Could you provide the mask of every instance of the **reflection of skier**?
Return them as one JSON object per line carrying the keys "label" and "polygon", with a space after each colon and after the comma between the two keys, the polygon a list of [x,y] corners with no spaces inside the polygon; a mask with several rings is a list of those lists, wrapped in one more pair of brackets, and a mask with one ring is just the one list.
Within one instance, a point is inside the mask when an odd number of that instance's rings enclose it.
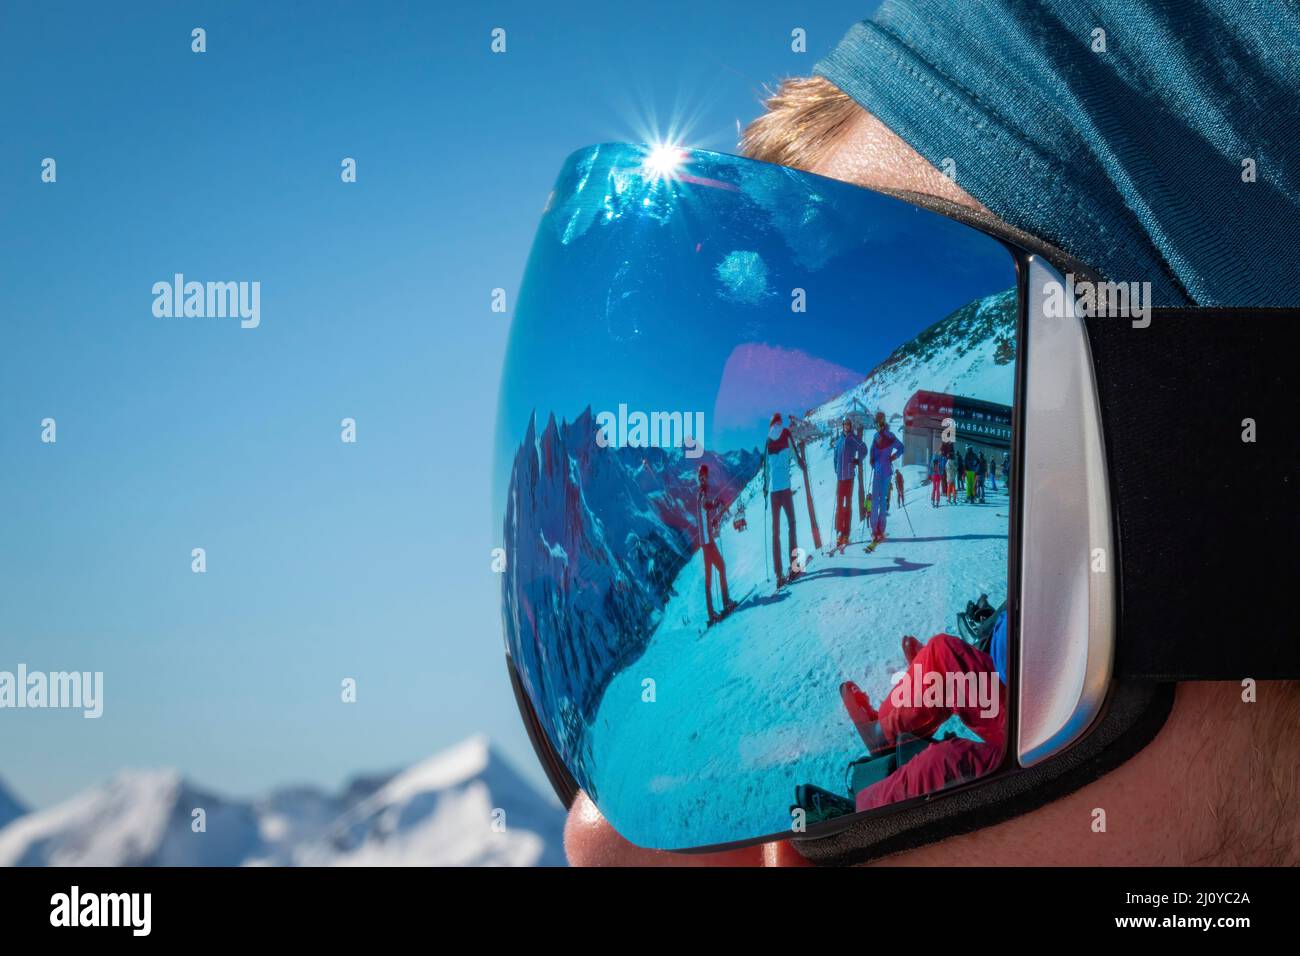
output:
{"label": "reflection of skier", "polygon": [[789,548],[791,555],[798,548],[796,525],[790,479],[790,467],[793,439],[788,428],[783,427],[781,414],[777,412],[772,418],[765,450],[765,462],[764,487],[770,490],[770,500],[772,508],[772,553],[778,588],[784,586],[788,577],[792,578],[798,573],[792,568],[788,575],[782,572],[787,566],[783,556],[780,535],[780,514],[785,511],[789,536]]}
{"label": "reflection of skier", "polygon": [[852,520],[852,499],[855,471],[868,451],[866,446],[853,432],[852,419],[845,417],[841,435],[837,437],[833,452],[836,476],[836,506],[835,515],[836,543],[842,552],[849,539]]}
{"label": "reflection of skier", "polygon": [[1005,622],[1003,618],[995,629],[989,654],[953,636],[939,633],[923,644],[913,636],[903,637],[903,650],[910,674],[903,680],[914,680],[918,686],[945,686],[945,675],[960,675],[976,687],[980,674],[988,674],[989,685],[997,688],[997,706],[985,709],[981,702],[968,699],[927,702],[925,698],[897,703],[892,692],[884,697],[878,710],[872,706],[869,697],[850,681],[841,686],[841,697],[871,755],[887,753],[901,741],[932,736],[954,713],[979,739],[973,740],[963,736],[935,742],[898,770],[854,795],[857,811],[866,810],[940,790],[949,785],[986,774],[1001,762],[1006,742]]}
{"label": "reflection of skier", "polygon": [[891,490],[890,484],[893,473],[893,462],[903,454],[904,448],[899,439],[888,429],[884,412],[878,412],[875,420],[877,432],[872,441],[869,452],[869,460],[873,470],[873,485],[872,498],[875,505],[872,518],[872,543],[877,543],[886,536],[887,506]]}
{"label": "reflection of skier", "polygon": [[698,471],[699,485],[696,502],[696,519],[699,531],[705,571],[706,601],[709,623],[719,621],[721,616],[715,613],[712,597],[712,575],[715,567],[718,571],[723,607],[722,615],[729,613],[736,605],[729,598],[725,564],[717,545],[716,536],[723,509],[718,499],[709,497],[708,465],[701,465]]}

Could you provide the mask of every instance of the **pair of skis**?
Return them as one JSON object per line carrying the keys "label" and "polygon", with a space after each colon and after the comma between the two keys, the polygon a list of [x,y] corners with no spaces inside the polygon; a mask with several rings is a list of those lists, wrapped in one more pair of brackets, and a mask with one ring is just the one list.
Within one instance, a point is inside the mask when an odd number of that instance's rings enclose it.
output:
{"label": "pair of skis", "polygon": [[805,455],[804,451],[805,447],[803,443],[795,443],[796,457],[803,476],[807,507],[809,512],[809,518],[815,549],[820,550],[822,546],[822,542],[814,507]]}
{"label": "pair of skis", "polygon": [[[863,462],[860,457],[856,464],[858,491],[859,521],[863,522],[867,520],[867,510]],[[864,429],[860,426],[857,430],[857,439],[862,440]]]}
{"label": "pair of skis", "polygon": [[698,637],[702,637],[711,628],[715,625],[720,623],[745,604],[747,603],[757,590],[757,584],[748,590],[738,601],[733,602],[712,620],[708,621],[703,628],[698,633]]}
{"label": "pair of skis", "polygon": [[784,587],[792,583],[799,578],[805,573],[815,554],[815,553],[805,553],[801,566],[789,576],[785,577],[783,583],[777,587],[778,592]]}
{"label": "pair of skis", "polygon": [[[822,541],[815,511],[804,450],[804,443],[792,442],[792,446],[804,480],[804,486],[811,530],[815,548],[820,551],[822,545]],[[765,506],[768,495],[767,468],[767,453],[765,447],[764,454],[764,492]]]}

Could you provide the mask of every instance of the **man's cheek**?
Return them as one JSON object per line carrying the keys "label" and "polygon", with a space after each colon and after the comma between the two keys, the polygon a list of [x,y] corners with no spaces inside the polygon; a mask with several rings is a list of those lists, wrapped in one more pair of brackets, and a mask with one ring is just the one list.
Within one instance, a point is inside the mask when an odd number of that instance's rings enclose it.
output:
{"label": "man's cheek", "polygon": [[[565,827],[565,848],[571,866],[756,866],[773,865],[768,857],[777,858],[761,845],[721,853],[699,854],[680,854],[644,849],[635,846],[618,834],[584,793],[580,792],[569,811]],[[789,856],[799,858],[791,850]]]}

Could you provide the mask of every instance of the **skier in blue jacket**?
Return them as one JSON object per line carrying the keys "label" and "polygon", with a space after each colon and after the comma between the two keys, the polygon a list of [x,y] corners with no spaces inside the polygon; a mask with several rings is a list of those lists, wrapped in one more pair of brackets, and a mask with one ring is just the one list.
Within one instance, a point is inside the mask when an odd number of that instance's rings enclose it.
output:
{"label": "skier in blue jacket", "polygon": [[878,544],[885,536],[886,531],[887,509],[881,505],[889,500],[894,461],[903,455],[904,449],[903,444],[888,428],[884,412],[877,412],[875,419],[877,432],[872,441],[869,452],[869,462],[873,470],[873,500],[876,504],[872,514],[872,535],[873,545]]}
{"label": "skier in blue jacket", "polygon": [[842,434],[837,437],[833,452],[836,475],[836,497],[835,524],[837,536],[836,546],[842,551],[848,542],[852,518],[852,493],[857,463],[867,457],[868,448],[853,432],[853,423],[851,418],[846,417],[843,422]]}
{"label": "skier in blue jacket", "polygon": [[779,589],[800,572],[791,559],[789,573],[782,571],[786,566],[785,554],[782,550],[780,531],[780,517],[782,512],[786,514],[791,556],[798,550],[797,531],[790,477],[790,468],[794,440],[789,429],[784,426],[781,414],[777,412],[772,416],[764,456],[764,493],[769,494],[772,511],[772,556]]}

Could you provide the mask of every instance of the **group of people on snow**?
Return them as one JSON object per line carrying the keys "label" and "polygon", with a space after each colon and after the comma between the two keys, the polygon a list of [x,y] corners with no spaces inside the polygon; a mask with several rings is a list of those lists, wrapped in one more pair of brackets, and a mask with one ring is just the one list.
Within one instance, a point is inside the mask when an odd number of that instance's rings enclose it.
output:
{"label": "group of people on snow", "polygon": [[879,543],[885,536],[892,483],[897,494],[899,506],[904,503],[902,472],[894,470],[894,463],[904,454],[904,446],[889,428],[884,412],[877,412],[875,419],[876,432],[869,445],[856,435],[852,418],[846,417],[832,449],[836,472],[836,547],[842,552],[848,541],[852,523],[852,508],[851,504],[854,476],[860,463],[872,468],[872,490],[866,501],[866,511],[869,518],[873,545]]}
{"label": "group of people on snow", "polygon": [[[989,771],[1000,762],[1005,744],[1005,613],[1000,614],[991,647],[986,651],[949,634],[939,634],[923,643],[909,636],[902,640],[908,667],[924,675],[987,673],[995,679],[1003,703],[989,714],[963,704],[896,706],[887,694],[878,707],[850,680],[840,688],[845,705],[872,756],[887,753],[899,740],[930,737],[948,717],[957,714],[977,738],[956,737],[937,742],[887,777],[855,794],[856,809],[863,810],[918,796]],[[882,411],[874,418],[875,432],[868,443],[856,434],[853,418],[846,417],[834,441],[836,547],[842,551],[848,542],[852,524],[854,482],[862,466],[871,467],[872,490],[866,500],[873,547],[885,538],[891,491],[896,493],[900,507],[904,501],[903,474],[894,465],[904,455],[904,444],[893,434]],[[807,471],[801,448],[779,412],[771,417],[764,452],[763,492],[771,508],[772,555],[779,589],[804,571],[799,555],[791,470],[792,462]],[[962,455],[949,445],[934,454],[930,462],[931,504],[956,503],[961,493],[967,503],[983,503],[987,484],[996,492],[999,469],[1009,491],[1010,454],[992,458],[968,445]],[[718,528],[727,506],[711,492],[708,465],[700,465],[696,512],[703,556],[709,624],[714,624],[738,605],[730,599],[724,561],[717,545]],[[711,580],[716,569],[719,579],[723,610],[715,612]],[[784,514],[789,549],[783,548],[781,521]]]}
{"label": "group of people on snow", "polygon": [[[865,462],[872,470],[873,484],[865,505],[870,521],[873,545],[885,538],[891,486],[896,490],[900,506],[903,502],[902,472],[896,472],[893,465],[903,454],[903,445],[889,428],[883,411],[875,416],[876,433],[868,444],[855,434],[852,420],[846,418],[834,448],[833,457],[836,474],[836,519],[837,545],[841,551],[847,545],[852,522],[852,495],[854,478],[859,465]],[[792,462],[807,470],[801,449],[779,411],[772,416],[764,447],[763,493],[771,508],[771,545],[778,590],[803,572],[803,562],[798,559],[797,523],[791,480]],[[736,606],[729,596],[725,563],[717,546],[718,529],[726,505],[710,491],[709,468],[705,463],[698,470],[699,486],[695,504],[696,520],[704,562],[708,623],[713,624]],[[718,574],[722,599],[722,611],[714,610],[712,579],[715,569]],[[781,516],[785,515],[786,541],[782,542]]]}
{"label": "group of people on snow", "polygon": [[984,503],[986,499],[986,487],[997,493],[997,478],[1000,466],[1006,490],[1010,490],[1010,462],[1009,453],[1004,453],[1000,462],[995,455],[990,461],[983,451],[976,452],[972,447],[968,446],[963,456],[945,448],[934,453],[930,462],[929,475],[931,486],[931,505],[937,507],[944,501],[951,504],[957,504],[959,493],[964,495],[965,503]]}
{"label": "group of people on snow", "polygon": [[[905,451],[902,443],[889,428],[884,412],[875,413],[875,433],[869,442],[858,436],[852,417],[846,417],[832,447],[832,460],[835,471],[835,547],[842,552],[848,543],[852,525],[854,479],[864,465],[872,471],[871,492],[865,496],[862,507],[869,522],[873,549],[885,537],[892,489],[900,507],[904,504],[903,471],[894,467]],[[799,560],[797,523],[791,480],[792,462],[806,469],[801,449],[779,411],[770,420],[763,456],[763,493],[771,509],[771,546],[778,590],[803,572],[803,562]],[[999,471],[1006,490],[1010,490],[1010,453],[991,457],[967,444],[964,454],[948,443],[931,457],[928,476],[931,484],[930,505],[965,503],[984,503],[987,487],[997,493]],[[715,622],[735,607],[729,596],[725,563],[717,545],[718,526],[727,506],[710,491],[708,465],[700,465],[695,517],[705,566],[706,602],[710,624]],[[722,611],[715,611],[711,579],[717,570],[722,598]],[[785,516],[787,547],[783,547],[781,517]]]}

